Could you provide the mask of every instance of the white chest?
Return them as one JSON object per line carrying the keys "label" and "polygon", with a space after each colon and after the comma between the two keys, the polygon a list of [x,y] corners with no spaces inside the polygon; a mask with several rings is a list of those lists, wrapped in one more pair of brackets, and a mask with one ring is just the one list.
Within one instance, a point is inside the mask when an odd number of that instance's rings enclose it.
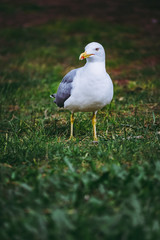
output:
{"label": "white chest", "polygon": [[71,97],[65,102],[64,107],[72,111],[95,111],[102,108],[103,107],[111,101],[113,96],[113,85],[111,80],[109,76],[104,69],[104,71],[97,71],[96,67],[94,70],[90,71],[88,70],[90,69],[84,69],[82,68],[77,74],[73,82],[72,86]]}

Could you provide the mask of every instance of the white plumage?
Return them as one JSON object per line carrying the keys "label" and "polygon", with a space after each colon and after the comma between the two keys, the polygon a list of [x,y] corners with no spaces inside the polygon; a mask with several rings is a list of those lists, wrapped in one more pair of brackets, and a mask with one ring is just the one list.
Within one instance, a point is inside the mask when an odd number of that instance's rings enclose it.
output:
{"label": "white plumage", "polygon": [[70,110],[72,114],[71,117],[71,139],[73,136],[73,123],[74,119],[73,116],[74,112],[82,111],[83,112],[93,112],[93,116],[92,120],[94,133],[94,141],[97,141],[96,130],[96,114],[98,110],[102,108],[106,105],[110,103],[113,97],[113,85],[112,81],[110,77],[106,71],[105,64],[105,53],[104,49],[102,45],[96,42],[93,42],[88,44],[85,48],[85,52],[80,55],[80,60],[86,58],[87,62],[83,67],[73,70],[66,75],[63,79],[58,89],[57,94],[52,95],[55,99],[55,103],[59,106]]}
{"label": "white plumage", "polygon": [[106,72],[104,67],[102,63],[91,63],[87,62],[85,66],[77,70],[76,75],[72,84],[71,96],[64,102],[64,108],[66,108],[74,112],[80,111],[89,112],[97,111],[99,109],[103,108],[105,105],[110,103],[112,99],[113,95],[113,85],[111,80],[109,76]]}

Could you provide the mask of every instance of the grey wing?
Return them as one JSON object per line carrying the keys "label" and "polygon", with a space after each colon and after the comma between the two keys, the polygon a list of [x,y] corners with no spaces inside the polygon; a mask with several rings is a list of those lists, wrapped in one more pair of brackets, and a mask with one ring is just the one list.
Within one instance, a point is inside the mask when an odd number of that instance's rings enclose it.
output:
{"label": "grey wing", "polygon": [[55,103],[60,107],[64,107],[64,103],[70,96],[71,95],[72,83],[77,71],[77,69],[73,69],[75,70],[72,70],[64,76],[64,77],[61,82],[59,86],[56,94],[55,95]]}

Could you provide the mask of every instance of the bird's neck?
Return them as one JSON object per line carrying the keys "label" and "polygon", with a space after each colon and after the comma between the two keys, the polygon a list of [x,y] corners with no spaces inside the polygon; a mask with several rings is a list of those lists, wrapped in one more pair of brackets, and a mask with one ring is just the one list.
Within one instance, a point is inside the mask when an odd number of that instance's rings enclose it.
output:
{"label": "bird's neck", "polygon": [[90,61],[86,62],[85,66],[84,66],[87,70],[88,71],[89,70],[90,72],[94,72],[97,73],[99,72],[104,73],[102,72],[106,73],[105,62],[106,61],[100,62],[88,62]]}

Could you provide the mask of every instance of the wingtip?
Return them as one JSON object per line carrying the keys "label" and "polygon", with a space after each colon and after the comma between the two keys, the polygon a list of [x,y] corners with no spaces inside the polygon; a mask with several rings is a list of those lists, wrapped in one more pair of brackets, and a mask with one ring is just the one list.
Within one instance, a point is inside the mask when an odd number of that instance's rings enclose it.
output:
{"label": "wingtip", "polygon": [[50,95],[51,98],[55,98],[56,96],[56,94],[54,94]]}

